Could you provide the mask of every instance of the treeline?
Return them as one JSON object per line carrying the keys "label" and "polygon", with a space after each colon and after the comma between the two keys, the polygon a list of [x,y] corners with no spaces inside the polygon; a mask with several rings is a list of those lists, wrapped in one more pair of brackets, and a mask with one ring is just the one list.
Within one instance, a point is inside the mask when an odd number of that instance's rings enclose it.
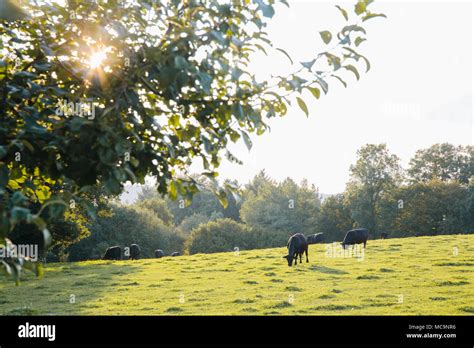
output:
{"label": "treeline", "polygon": [[[122,206],[116,199],[105,197],[99,189],[94,197],[90,197],[96,204],[97,217],[89,220],[81,209],[68,214],[66,219],[55,223],[52,227],[55,232],[55,242],[48,255],[49,260],[68,260],[73,261],[99,258],[108,246],[138,244],[142,247],[144,257],[153,257],[153,251],[159,248],[170,254],[175,251],[193,254],[284,246],[290,235],[299,232],[308,235],[324,231],[326,242],[341,241],[347,230],[357,227],[369,228],[371,239],[378,238],[382,232],[388,233],[389,237],[468,233],[474,233],[474,151],[472,146],[456,146],[449,144],[436,144],[429,148],[417,151],[407,170],[402,169],[398,156],[390,153],[385,144],[368,144],[357,151],[357,162],[350,167],[350,179],[344,192],[321,199],[318,189],[305,180],[298,184],[289,178],[278,183],[262,171],[243,187],[234,181],[231,185],[240,187],[240,196],[228,195],[228,205],[224,208],[213,192],[213,183],[205,177],[195,177],[202,187],[188,207],[179,197],[176,201],[160,197],[152,187],[143,186],[136,203]],[[17,241],[24,234],[17,233],[15,237]]]}

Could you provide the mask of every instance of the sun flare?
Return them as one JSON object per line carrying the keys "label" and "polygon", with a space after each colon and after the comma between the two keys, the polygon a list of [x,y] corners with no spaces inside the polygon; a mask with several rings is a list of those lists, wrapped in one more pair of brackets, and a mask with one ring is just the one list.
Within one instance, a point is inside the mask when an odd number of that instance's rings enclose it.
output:
{"label": "sun flare", "polygon": [[87,62],[87,63],[91,69],[95,69],[101,67],[106,59],[107,59],[107,53],[105,49],[98,51],[92,53]]}

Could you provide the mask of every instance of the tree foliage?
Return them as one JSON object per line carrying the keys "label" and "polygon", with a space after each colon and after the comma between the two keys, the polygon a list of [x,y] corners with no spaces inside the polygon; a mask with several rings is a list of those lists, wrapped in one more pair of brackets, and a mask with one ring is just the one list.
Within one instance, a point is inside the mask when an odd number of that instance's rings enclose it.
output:
{"label": "tree foliage", "polygon": [[[332,34],[331,47],[317,55],[309,62],[296,63],[286,76],[277,76],[258,82],[248,65],[253,52],[279,52],[288,56],[284,50],[273,46],[267,37],[266,26],[278,7],[273,0],[233,1],[225,3],[215,0],[128,1],[110,0],[84,1],[68,0],[65,6],[49,0],[22,2],[28,16],[21,15],[9,0],[0,15],[0,33],[3,45],[0,60],[0,192],[2,199],[0,210],[0,236],[4,237],[20,223],[33,223],[50,240],[46,217],[59,218],[64,214],[71,199],[80,200],[80,195],[96,185],[103,186],[108,194],[119,195],[126,181],[143,183],[147,174],[156,177],[157,191],[173,198],[184,197],[188,205],[199,184],[187,174],[189,165],[198,158],[204,166],[203,174],[214,180],[222,158],[239,161],[228,149],[228,144],[242,139],[250,149],[249,133],[266,133],[268,118],[285,115],[294,100],[308,114],[308,109],[302,97],[304,90],[317,97],[329,91],[329,78],[336,78],[345,84],[341,76],[345,70],[358,75],[356,66],[361,63],[370,69],[369,61],[355,50],[366,31],[360,24],[375,15],[368,11],[369,0],[360,0],[353,11],[343,11],[346,22],[340,31]],[[227,190],[235,189],[231,184],[214,190],[221,203],[227,205]],[[42,207],[37,210],[31,210],[36,202]],[[63,187],[53,194],[53,186]],[[107,57],[102,63],[98,57]]]}
{"label": "tree foliage", "polygon": [[357,227],[365,227],[372,231],[377,229],[377,210],[381,195],[384,191],[388,191],[400,184],[402,179],[401,167],[399,163],[399,159],[395,154],[390,154],[386,144],[368,144],[357,150],[357,160],[355,164],[350,166],[351,179],[347,186],[346,203],[350,208],[353,219]]}
{"label": "tree foliage", "polygon": [[[267,230],[282,231],[293,234],[299,232],[309,234],[317,232],[317,218],[319,213],[320,205],[319,193],[316,187],[304,181],[299,185],[289,178],[278,184],[270,180],[261,182],[258,186],[256,193],[250,189],[245,196],[240,212],[242,220],[251,227],[260,227]],[[262,173],[254,179],[253,184],[260,181],[263,178]]]}
{"label": "tree foliage", "polygon": [[469,182],[470,177],[474,176],[474,146],[456,146],[446,143],[435,144],[426,149],[418,150],[410,162],[410,166],[407,172],[410,178],[414,182],[426,182],[431,180],[452,181],[457,181],[466,184]]}
{"label": "tree foliage", "polygon": [[220,219],[201,225],[192,231],[191,236],[186,240],[185,249],[188,254],[202,253],[209,253],[231,251],[235,248],[246,249],[251,242],[251,229],[247,226],[229,219]]}

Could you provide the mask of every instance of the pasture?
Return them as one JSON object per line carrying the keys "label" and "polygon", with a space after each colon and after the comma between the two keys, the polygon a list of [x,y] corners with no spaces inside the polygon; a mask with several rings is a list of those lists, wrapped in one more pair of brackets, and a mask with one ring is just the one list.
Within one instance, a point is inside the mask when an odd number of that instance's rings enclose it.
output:
{"label": "pasture", "polygon": [[50,264],[46,266],[44,278],[39,280],[28,274],[24,274],[22,284],[17,288],[12,281],[0,281],[0,314],[5,315],[301,315],[474,315],[474,235],[447,235],[439,236],[369,241],[363,258],[345,257],[327,254],[329,244],[309,245],[309,261],[290,268],[282,257],[286,254],[286,248],[282,248],[150,259],[135,261],[96,261]]}

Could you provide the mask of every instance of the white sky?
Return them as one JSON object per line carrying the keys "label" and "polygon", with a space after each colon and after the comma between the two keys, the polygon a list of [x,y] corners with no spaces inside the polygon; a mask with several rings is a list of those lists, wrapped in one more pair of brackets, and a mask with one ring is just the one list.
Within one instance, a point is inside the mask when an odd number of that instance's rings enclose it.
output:
{"label": "white sky", "polygon": [[[359,51],[370,59],[372,69],[358,81],[349,73],[347,90],[337,80],[331,80],[329,93],[318,101],[308,94],[305,99],[310,110],[310,117],[306,118],[302,111],[295,104],[285,117],[270,120],[271,132],[261,136],[252,136],[253,147],[250,153],[243,143],[231,146],[232,152],[245,163],[241,165],[222,160],[219,179],[232,178],[244,184],[263,168],[273,178],[279,180],[289,177],[299,181],[305,177],[325,194],[342,192],[349,177],[349,165],[355,162],[357,149],[367,143],[387,143],[390,150],[402,159],[402,165],[406,166],[416,150],[440,142],[468,145],[474,143],[472,67],[473,50],[473,6],[470,2],[434,1],[413,2],[403,1],[394,2],[380,0],[370,5],[371,12],[384,12],[389,19],[375,18],[363,23],[368,32],[368,40],[360,45]],[[290,9],[278,4],[275,17],[270,21],[268,29],[270,38],[276,47],[284,48],[295,61],[309,61],[325,47],[318,33],[322,30],[341,29],[345,22],[334,4],[352,7],[355,2],[290,1]],[[257,57],[252,63],[258,75],[288,72],[289,64],[287,58],[278,53],[269,57]],[[191,168],[199,172],[200,165]],[[364,71],[362,62],[360,72]]]}
{"label": "white sky", "polygon": [[[263,168],[273,178],[279,180],[289,177],[299,181],[304,177],[319,187],[322,193],[342,192],[349,177],[349,166],[356,160],[356,150],[366,143],[386,143],[391,151],[399,156],[405,166],[417,150],[441,141],[457,144],[473,144],[472,77],[472,4],[467,2],[421,2],[415,3],[378,1],[369,6],[372,11],[385,13],[389,19],[375,18],[363,23],[368,32],[368,40],[360,45],[359,51],[368,57],[372,67],[368,74],[362,74],[360,82],[349,74],[347,90],[337,80],[331,80],[329,93],[318,101],[309,95],[305,99],[310,110],[310,118],[306,117],[295,104],[285,117],[271,120],[271,133],[252,137],[254,145],[250,153],[243,144],[232,147],[233,153],[244,162],[244,166],[222,161],[219,179],[234,178],[244,184]],[[325,48],[317,32],[327,29],[338,29],[344,25],[344,19],[334,6],[335,2],[292,1],[289,9],[281,5],[267,30],[276,47],[284,48],[295,61],[307,61]],[[253,62],[258,72],[281,71],[289,65],[287,58],[280,54]],[[345,7],[354,5],[346,2]]]}

